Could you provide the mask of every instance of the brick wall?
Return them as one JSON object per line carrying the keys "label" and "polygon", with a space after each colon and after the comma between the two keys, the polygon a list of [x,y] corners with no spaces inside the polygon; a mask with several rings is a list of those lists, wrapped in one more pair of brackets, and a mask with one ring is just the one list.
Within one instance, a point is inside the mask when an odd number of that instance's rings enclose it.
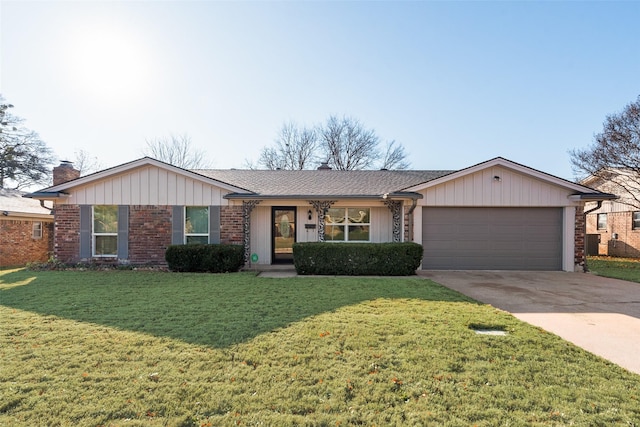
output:
{"label": "brick wall", "polygon": [[[0,219],[0,267],[12,267],[23,266],[30,262],[43,262],[47,261],[53,250],[53,221],[36,221],[28,219]],[[33,239],[33,226],[34,222],[42,222],[42,238]]]}
{"label": "brick wall", "polygon": [[55,216],[54,229],[55,236],[54,243],[54,255],[57,260],[66,263],[74,263],[80,261],[79,253],[80,243],[79,233],[80,223],[80,207],[76,205],[61,204],[63,205],[56,205],[54,209],[54,218]]}
{"label": "brick wall", "polygon": [[171,244],[172,222],[172,206],[149,206],[137,205],[135,206],[130,206],[129,215],[129,260],[131,264],[137,265],[141,264],[162,265],[166,265],[165,256],[166,248]]}
{"label": "brick wall", "polygon": [[[640,257],[640,229],[633,230],[632,225],[632,211],[624,212],[611,212],[607,213],[607,230],[597,230],[597,213],[587,215],[587,234],[594,234],[599,235],[598,255],[603,255],[623,257]],[[614,234],[617,234],[618,239],[614,239]]]}
{"label": "brick wall", "polygon": [[220,221],[221,243],[226,244],[243,244],[244,237],[243,224],[243,215],[242,206],[221,206]]}
{"label": "brick wall", "polygon": [[[172,234],[172,206],[133,205],[129,210],[129,238],[128,247],[129,257],[128,262],[134,265],[140,265],[147,264],[165,266],[166,262],[164,256],[167,247],[171,244]],[[80,248],[79,228],[80,224],[80,207],[76,205],[60,205],[55,207],[55,230],[54,255],[60,261],[66,263],[76,263],[82,261],[79,256]],[[242,206],[222,206],[221,211],[221,243],[243,244],[243,235]],[[108,264],[115,261],[110,258],[100,258],[91,261]]]}

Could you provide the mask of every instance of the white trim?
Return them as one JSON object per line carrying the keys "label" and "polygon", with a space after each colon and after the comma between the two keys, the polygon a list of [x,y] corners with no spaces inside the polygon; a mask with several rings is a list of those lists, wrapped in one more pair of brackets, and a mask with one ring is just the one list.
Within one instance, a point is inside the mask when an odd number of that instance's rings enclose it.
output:
{"label": "white trim", "polygon": [[563,251],[562,269],[568,272],[572,272],[576,271],[575,256],[575,228],[576,220],[575,222],[576,207],[563,207]]}
{"label": "white trim", "polygon": [[[111,206],[115,207],[118,223],[120,219],[118,213],[118,205],[91,205],[91,243],[92,257],[99,258],[117,258],[118,254],[118,231],[117,233],[118,226],[116,222],[116,232],[104,233],[95,233],[95,206]],[[116,254],[96,254],[96,237],[104,237],[111,237],[115,236],[116,240]]]}

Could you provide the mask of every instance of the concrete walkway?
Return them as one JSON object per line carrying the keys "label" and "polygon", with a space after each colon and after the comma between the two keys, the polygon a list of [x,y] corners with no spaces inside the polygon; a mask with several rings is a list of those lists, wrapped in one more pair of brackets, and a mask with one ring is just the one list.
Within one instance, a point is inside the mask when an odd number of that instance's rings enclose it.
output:
{"label": "concrete walkway", "polygon": [[475,299],[511,313],[519,319],[553,333],[593,353],[611,361],[633,372],[640,374],[640,284],[582,273],[549,272],[463,271],[418,271],[420,275]]}

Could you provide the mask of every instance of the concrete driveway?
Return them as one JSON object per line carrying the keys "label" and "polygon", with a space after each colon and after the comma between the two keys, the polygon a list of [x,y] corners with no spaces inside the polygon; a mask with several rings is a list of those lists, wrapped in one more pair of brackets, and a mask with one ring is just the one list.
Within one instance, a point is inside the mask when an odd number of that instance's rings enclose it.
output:
{"label": "concrete driveway", "polygon": [[464,271],[419,271],[420,275],[475,299],[511,313],[517,318],[553,333],[593,353],[611,361],[633,372],[640,374],[640,284],[620,280],[604,278],[584,273],[548,272]]}

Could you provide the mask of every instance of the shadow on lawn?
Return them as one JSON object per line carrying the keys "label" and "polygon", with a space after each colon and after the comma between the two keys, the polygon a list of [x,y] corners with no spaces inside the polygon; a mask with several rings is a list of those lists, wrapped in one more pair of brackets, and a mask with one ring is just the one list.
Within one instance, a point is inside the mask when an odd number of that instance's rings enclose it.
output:
{"label": "shadow on lawn", "polygon": [[235,274],[219,275],[121,271],[111,272],[33,272],[21,270],[0,275],[0,304],[22,310],[159,336],[171,337],[190,343],[220,348],[247,341],[260,334],[278,329],[311,316],[333,311],[342,307],[380,298],[397,299],[416,299],[452,302],[476,302],[464,296],[427,280],[418,278],[333,278],[301,277],[282,279],[260,278],[250,274]]}

